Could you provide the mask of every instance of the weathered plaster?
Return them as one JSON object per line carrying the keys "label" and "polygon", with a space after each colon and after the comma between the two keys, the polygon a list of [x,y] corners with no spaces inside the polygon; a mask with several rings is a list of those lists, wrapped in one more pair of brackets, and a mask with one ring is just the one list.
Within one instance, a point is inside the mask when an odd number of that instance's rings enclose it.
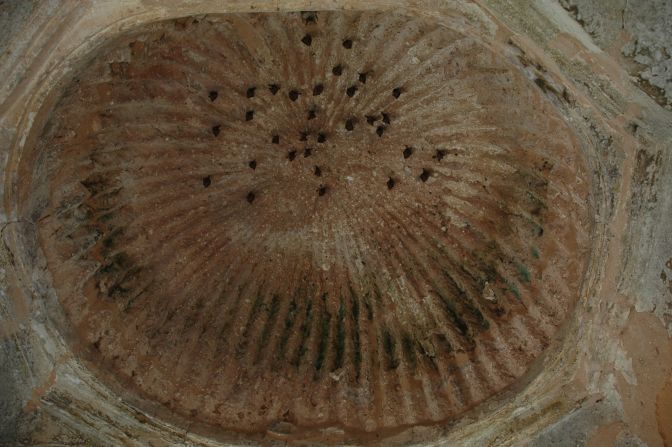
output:
{"label": "weathered plaster", "polygon": [[582,139],[583,149],[593,171],[593,196],[596,212],[590,266],[577,309],[564,331],[564,338],[538,363],[536,376],[441,430],[417,428],[386,441],[395,444],[487,446],[526,445],[635,445],[662,446],[670,444],[670,373],[672,369],[672,205],[672,115],[640,90],[622,66],[607,53],[600,50],[568,14],[551,1],[519,2],[484,0],[468,3],[445,1],[388,2],[324,1],[199,1],[195,2],[126,0],[113,2],[93,1],[41,2],[2,45],[13,50],[2,55],[0,101],[0,162],[2,166],[3,221],[0,269],[0,441],[6,445],[221,445],[217,441],[136,409],[98,381],[72,353],[59,330],[63,316],[52,290],[32,271],[26,271],[27,257],[36,256],[36,247],[27,247],[21,236],[32,224],[13,220],[15,172],[23,147],[34,143],[37,130],[54,98],[52,89],[73,73],[79,59],[108,38],[139,23],[186,15],[236,11],[380,8],[405,8],[411,14],[429,15],[464,32],[486,36],[513,52],[509,40],[542,69],[533,69],[556,88],[547,92]]}

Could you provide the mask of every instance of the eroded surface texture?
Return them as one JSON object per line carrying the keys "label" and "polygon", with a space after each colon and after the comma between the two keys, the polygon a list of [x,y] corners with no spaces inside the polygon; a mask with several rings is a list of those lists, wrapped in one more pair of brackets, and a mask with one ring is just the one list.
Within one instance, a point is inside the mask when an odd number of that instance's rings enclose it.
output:
{"label": "eroded surface texture", "polygon": [[66,90],[39,141],[36,158],[25,162],[26,172],[38,180],[22,190],[23,215],[35,219],[54,285],[73,328],[75,342],[100,375],[193,421],[234,430],[292,432],[327,426],[366,432],[435,422],[454,417],[520,378],[549,342],[577,299],[588,247],[589,218],[587,177],[574,135],[536,85],[489,47],[425,20],[386,13],[321,13],[212,16],[159,23],[104,47]]}
{"label": "eroded surface texture", "polygon": [[561,4],[568,10],[593,38],[600,47],[618,57],[624,56],[623,62],[637,79],[640,88],[668,110],[672,108],[672,43],[669,37],[669,31],[672,26],[672,2],[665,0],[647,0],[633,1],[623,0],[605,1],[561,0]]}

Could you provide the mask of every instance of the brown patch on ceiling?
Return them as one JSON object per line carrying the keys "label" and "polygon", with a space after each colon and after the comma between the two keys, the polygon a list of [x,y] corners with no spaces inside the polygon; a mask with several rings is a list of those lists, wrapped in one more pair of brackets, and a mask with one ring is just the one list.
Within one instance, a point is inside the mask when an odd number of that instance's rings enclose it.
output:
{"label": "brown patch on ceiling", "polygon": [[101,50],[66,91],[40,140],[33,179],[25,184],[44,207],[23,212],[39,214],[39,234],[58,295],[78,337],[102,375],[111,374],[138,394],[199,423],[245,432],[288,431],[297,436],[303,430],[334,426],[350,433],[390,430],[451,419],[515,382],[546,347],[578,297],[588,247],[589,215],[586,172],[571,130],[530,80],[484,46],[432,22],[389,13],[317,13],[316,20],[302,20],[300,14],[251,14],[187,18],[150,26]]}

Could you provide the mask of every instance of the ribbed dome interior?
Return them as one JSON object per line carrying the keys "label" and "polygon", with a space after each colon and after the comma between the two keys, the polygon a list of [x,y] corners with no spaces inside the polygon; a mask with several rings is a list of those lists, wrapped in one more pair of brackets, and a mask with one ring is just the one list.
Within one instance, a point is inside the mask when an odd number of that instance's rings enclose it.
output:
{"label": "ribbed dome interior", "polygon": [[456,417],[520,379],[549,343],[577,299],[589,245],[590,215],[587,176],[576,138],[540,88],[496,49],[428,20],[386,12],[319,12],[297,14],[265,13],[188,18],[146,26],[100,49],[66,89],[43,132],[32,168],[32,194],[25,211],[37,216],[40,241],[59,297],[72,326],[75,343],[86,351],[96,371],[141,398],[160,404],[179,416],[224,430],[299,435],[323,427],[337,427],[347,434],[390,431],[417,424],[432,424]]}

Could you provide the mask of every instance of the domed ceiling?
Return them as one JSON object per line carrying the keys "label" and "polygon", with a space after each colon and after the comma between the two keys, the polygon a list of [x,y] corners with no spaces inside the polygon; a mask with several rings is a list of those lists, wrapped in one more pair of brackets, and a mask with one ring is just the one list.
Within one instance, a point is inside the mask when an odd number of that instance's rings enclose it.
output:
{"label": "domed ceiling", "polygon": [[387,12],[308,12],[211,15],[145,25],[99,49],[64,91],[39,140],[35,160],[29,160],[32,199],[22,212],[37,217],[40,242],[55,289],[69,321],[70,341],[105,382],[192,423],[236,434],[272,432],[302,438],[324,427],[338,427],[347,436],[372,436],[450,420],[522,379],[556,335],[576,302],[589,248],[590,215],[588,174],[573,132],[537,83],[496,47],[426,19]]}

